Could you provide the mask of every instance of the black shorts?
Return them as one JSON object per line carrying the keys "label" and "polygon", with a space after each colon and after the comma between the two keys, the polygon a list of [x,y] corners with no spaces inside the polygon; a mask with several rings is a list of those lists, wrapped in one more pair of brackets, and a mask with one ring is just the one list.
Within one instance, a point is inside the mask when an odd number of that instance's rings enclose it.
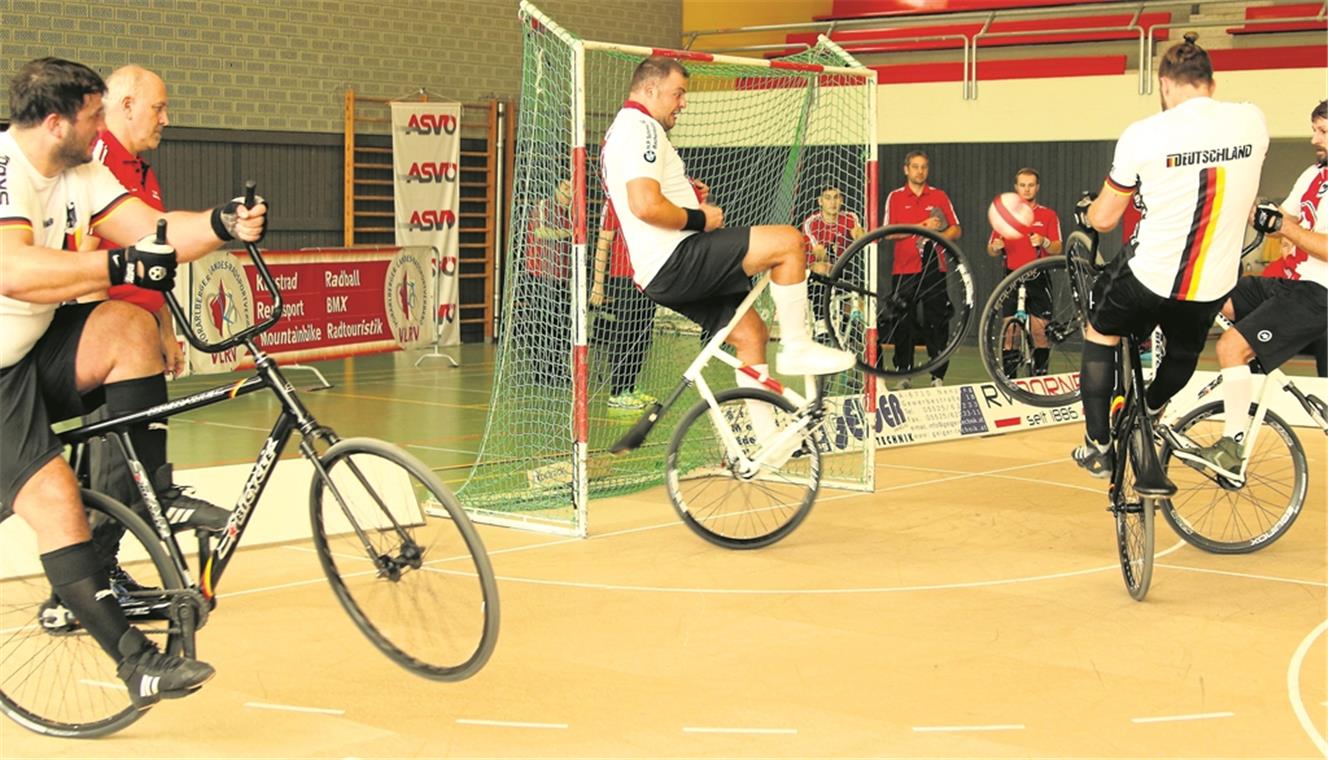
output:
{"label": "black shorts", "polygon": [[1158,295],[1139,282],[1128,265],[1128,256],[1118,256],[1097,276],[1092,289],[1092,307],[1089,321],[1093,328],[1104,335],[1133,336],[1139,340],[1147,339],[1154,327],[1160,326],[1166,338],[1167,354],[1198,357],[1204,349],[1208,333],[1218,312],[1226,299],[1205,302],[1175,300]]}
{"label": "black shorts", "polygon": [[1254,277],[1244,277],[1230,295],[1236,319],[1235,327],[1254,351],[1266,372],[1273,370],[1317,340],[1322,339],[1328,329],[1328,289],[1314,282]]}
{"label": "black shorts", "polygon": [[[1047,271],[1043,271],[1034,277],[1023,281],[1025,286],[1025,313],[1047,320],[1052,319],[1052,301],[1050,276]],[[1014,315],[1018,304],[1017,294],[1005,300],[1003,311],[1003,316],[1010,317]]]}
{"label": "black shorts", "polygon": [[735,313],[737,307],[751,290],[753,279],[743,270],[742,262],[748,252],[750,240],[750,227],[734,227],[714,230],[689,236],[679,243],[671,255],[643,291],[653,301],[681,313],[701,326],[704,340],[724,327]]}
{"label": "black shorts", "polygon": [[8,516],[12,511],[14,498],[32,475],[50,460],[60,455],[63,447],[50,428],[52,423],[80,415],[101,405],[102,393],[99,389],[86,397],[77,392],[75,364],[79,340],[88,317],[98,303],[64,305],[56,311],[52,322],[33,348],[17,363],[0,371],[0,468],[0,517]]}

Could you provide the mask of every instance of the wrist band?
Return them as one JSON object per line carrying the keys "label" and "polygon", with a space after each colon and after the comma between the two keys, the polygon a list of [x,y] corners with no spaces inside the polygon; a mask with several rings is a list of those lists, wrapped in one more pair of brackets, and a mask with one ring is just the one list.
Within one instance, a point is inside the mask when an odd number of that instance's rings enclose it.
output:
{"label": "wrist band", "polygon": [[226,207],[223,205],[214,208],[210,217],[211,227],[215,235],[222,241],[230,241],[234,238],[227,229],[222,218],[223,211]]}
{"label": "wrist band", "polygon": [[701,232],[705,230],[706,224],[706,216],[704,212],[699,209],[686,208],[687,219],[682,229],[684,230]]}

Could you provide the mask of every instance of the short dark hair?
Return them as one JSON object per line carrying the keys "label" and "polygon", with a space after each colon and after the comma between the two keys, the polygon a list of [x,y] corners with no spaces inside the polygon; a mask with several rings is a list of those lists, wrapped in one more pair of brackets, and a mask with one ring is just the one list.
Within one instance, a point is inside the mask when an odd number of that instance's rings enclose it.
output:
{"label": "short dark hair", "polygon": [[914,150],[905,155],[902,165],[907,166],[913,158],[920,157],[927,160],[928,164],[931,162],[926,152],[919,150]]}
{"label": "short dark hair", "polygon": [[91,94],[104,94],[107,88],[101,77],[93,70],[79,63],[52,57],[34,59],[23,65],[10,82],[9,104],[12,123],[20,127],[37,126],[52,112],[72,121],[82,108],[86,97]]}
{"label": "short dark hair", "polygon": [[1026,174],[1034,176],[1035,180],[1040,184],[1040,175],[1038,171],[1030,167],[1025,167],[1018,169],[1015,175],[1016,183],[1018,176]]}
{"label": "short dark hair", "polygon": [[1328,99],[1324,100],[1321,100],[1311,113],[1311,121],[1328,118]]}
{"label": "short dark hair", "polygon": [[635,69],[630,84],[629,91],[635,91],[650,82],[666,79],[674,72],[680,73],[684,78],[689,78],[690,74],[684,66],[677,60],[666,56],[650,56],[641,61]]}
{"label": "short dark hair", "polygon": [[1199,35],[1191,32],[1184,35],[1184,41],[1173,46],[1167,51],[1158,67],[1159,77],[1164,77],[1182,84],[1204,84],[1211,85],[1213,81],[1213,68],[1207,52],[1195,43]]}

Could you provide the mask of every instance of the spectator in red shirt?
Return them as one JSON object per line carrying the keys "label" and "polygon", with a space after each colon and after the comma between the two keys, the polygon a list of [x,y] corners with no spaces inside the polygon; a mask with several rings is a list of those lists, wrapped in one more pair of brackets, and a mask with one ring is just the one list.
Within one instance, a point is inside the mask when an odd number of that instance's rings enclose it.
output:
{"label": "spectator in red shirt", "polygon": [[[934,250],[934,244],[918,236],[906,235],[895,239],[893,246],[893,292],[905,295],[923,293],[916,303],[909,303],[908,315],[895,328],[893,364],[897,372],[905,373],[912,369],[916,339],[921,337],[929,356],[936,356],[943,349],[948,337],[947,321],[953,312],[945,286],[944,264]],[[945,192],[928,184],[929,158],[925,152],[913,151],[906,155],[903,166],[907,183],[887,195],[883,217],[885,225],[916,225],[935,231],[948,240],[956,240],[963,234],[952,204]],[[933,370],[931,385],[942,386],[948,362]],[[905,378],[898,387],[904,389],[911,387],[910,378]]]}
{"label": "spectator in red shirt", "polygon": [[[1034,215],[1030,235],[1006,240],[993,230],[987,246],[988,255],[1003,257],[1006,274],[1038,258],[1062,253],[1062,246],[1059,219],[1054,210],[1039,204],[1037,198],[1040,187],[1040,176],[1036,170],[1028,167],[1016,171],[1014,187],[1015,192],[1033,207]],[[1045,272],[1026,284],[1025,309],[1028,315],[1034,341],[1033,372],[1036,376],[1046,374],[1050,355],[1045,329],[1053,311],[1049,276]],[[1007,342],[1003,349],[1004,370],[1007,377],[1014,377],[1018,367],[1019,354],[1012,344],[1013,336],[1007,336]],[[1013,317],[1017,303],[1010,299],[1006,304],[1006,317]]]}
{"label": "spectator in red shirt", "polygon": [[[817,198],[819,210],[806,217],[800,226],[808,248],[808,270],[818,274],[828,274],[840,254],[865,233],[857,213],[843,210],[844,196],[840,188],[832,186],[824,189]],[[828,316],[824,313],[824,284],[809,281],[809,302],[815,326],[815,334],[819,335],[825,332],[824,322]]]}

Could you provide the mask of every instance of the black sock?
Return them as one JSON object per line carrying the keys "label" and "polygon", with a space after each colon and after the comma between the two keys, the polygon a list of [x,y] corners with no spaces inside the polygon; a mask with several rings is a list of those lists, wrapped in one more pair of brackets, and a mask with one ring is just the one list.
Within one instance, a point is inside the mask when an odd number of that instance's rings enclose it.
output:
{"label": "black sock", "polygon": [[41,561],[46,575],[59,599],[78,619],[83,627],[116,662],[120,661],[119,641],[130,626],[114,595],[110,590],[108,575],[91,541],[68,546],[41,555]]}
{"label": "black sock", "polygon": [[1048,369],[1050,354],[1050,348],[1034,348],[1033,355],[1033,370],[1035,375],[1045,375]]}
{"label": "black sock", "polygon": [[1115,385],[1115,374],[1116,347],[1106,346],[1091,342],[1085,342],[1082,357],[1080,383],[1088,437],[1101,445],[1109,441],[1109,410],[1112,392]]}
{"label": "black sock", "polygon": [[[140,411],[168,400],[164,374],[147,377],[110,383],[104,386],[107,410],[113,416]],[[135,426],[129,430],[130,439],[139,458],[151,479],[167,461],[167,433],[165,420]]]}

